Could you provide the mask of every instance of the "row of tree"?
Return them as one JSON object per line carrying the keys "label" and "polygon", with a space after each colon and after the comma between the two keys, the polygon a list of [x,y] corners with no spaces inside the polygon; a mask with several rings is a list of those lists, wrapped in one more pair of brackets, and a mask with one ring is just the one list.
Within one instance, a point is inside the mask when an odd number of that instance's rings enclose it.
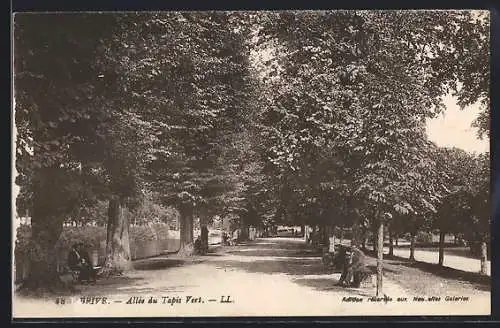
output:
{"label": "row of tree", "polygon": [[[489,154],[475,157],[455,149],[440,149],[427,139],[425,123],[444,111],[443,96],[452,92],[462,106],[479,102],[483,106],[476,124],[482,137],[489,129],[485,117],[488,112],[488,18],[469,12],[347,12],[330,13],[283,13],[261,16],[260,45],[266,50],[268,65],[262,79],[265,87],[261,134],[267,142],[267,153],[281,202],[275,215],[289,217],[298,216],[299,222],[324,226],[326,244],[331,225],[352,225],[355,232],[353,243],[360,245],[360,226],[373,230],[377,236],[378,266],[378,292],[382,287],[382,257],[384,225],[389,225],[396,231],[410,232],[413,242],[418,231],[435,227],[441,232],[441,246],[446,232],[457,231],[464,232],[471,228],[483,235],[481,241],[487,241],[490,217],[488,204]],[[440,265],[443,261],[443,251],[440,247]]]}
{"label": "row of tree", "polygon": [[54,289],[61,287],[53,261],[54,247],[67,217],[85,217],[82,212],[103,200],[108,202],[108,235],[105,273],[112,274],[130,268],[130,255],[127,251],[128,219],[124,211],[135,206],[142,193],[152,191],[163,206],[176,206],[181,216],[181,243],[183,248],[192,242],[193,210],[205,220],[215,204],[236,207],[243,189],[230,178],[235,166],[243,163],[236,154],[222,156],[233,144],[233,138],[246,132],[237,126],[245,123],[245,115],[252,93],[246,91],[252,83],[248,71],[244,32],[237,15],[197,13],[140,14],[60,14],[16,15],[15,20],[15,46],[14,51],[17,142],[16,151],[17,184],[22,187],[17,202],[18,215],[31,217],[32,231],[31,274],[23,286],[30,288],[48,287]]}
{"label": "row of tree", "polygon": [[[130,268],[130,256],[124,246],[129,225],[124,210],[136,207],[143,194],[148,192],[161,206],[174,206],[180,214],[181,253],[190,254],[192,247],[194,214],[205,227],[214,215],[238,217],[240,226],[286,224],[354,227],[354,243],[359,243],[362,227],[378,228],[380,245],[386,223],[395,231],[418,231],[431,220],[444,232],[459,227],[438,213],[447,213],[446,204],[460,202],[462,210],[470,205],[469,214],[459,214],[487,227],[487,157],[465,163],[459,151],[440,149],[427,140],[424,122],[443,111],[442,97],[451,91],[463,106],[481,101],[480,132],[488,131],[488,58],[488,19],[472,12],[339,11],[331,12],[68,14],[16,15],[14,53],[17,142],[16,151],[17,184],[22,187],[17,202],[17,214],[32,217],[32,274],[25,283],[26,288],[60,287],[51,254],[67,217],[80,218],[98,203],[107,202],[108,243],[105,270],[109,275]],[[378,265],[380,290],[382,264]],[[460,175],[456,165],[469,174]]]}

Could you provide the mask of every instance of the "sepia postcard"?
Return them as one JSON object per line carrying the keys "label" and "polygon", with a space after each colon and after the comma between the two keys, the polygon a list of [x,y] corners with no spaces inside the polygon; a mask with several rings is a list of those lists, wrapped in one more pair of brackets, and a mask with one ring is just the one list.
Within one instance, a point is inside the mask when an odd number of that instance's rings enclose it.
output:
{"label": "sepia postcard", "polygon": [[16,13],[12,17],[12,137],[12,291],[12,318],[182,317],[491,315],[490,146],[490,14],[480,10],[369,10],[281,11],[49,12]]}

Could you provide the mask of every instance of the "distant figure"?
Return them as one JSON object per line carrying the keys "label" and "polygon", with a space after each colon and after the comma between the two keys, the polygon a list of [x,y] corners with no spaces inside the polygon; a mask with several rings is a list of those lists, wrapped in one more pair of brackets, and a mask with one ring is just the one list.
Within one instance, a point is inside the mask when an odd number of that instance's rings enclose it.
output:
{"label": "distant figure", "polygon": [[94,269],[91,263],[88,252],[85,249],[82,243],[73,245],[68,255],[68,265],[71,270],[78,272],[78,281],[96,281],[97,273]]}
{"label": "distant figure", "polygon": [[194,244],[194,249],[197,254],[202,254],[203,252],[202,248],[202,244],[200,236],[198,236],[195,241]]}
{"label": "distant figure", "polygon": [[307,238],[307,243],[308,245],[312,245],[314,237],[314,231],[309,231]]}
{"label": "distant figure", "polygon": [[314,232],[311,232],[310,239],[311,246],[313,246],[315,248],[319,247],[320,241],[320,233],[316,231],[312,231]]}
{"label": "distant figure", "polygon": [[223,231],[222,234],[222,240],[223,246],[227,246],[229,243],[228,241],[229,237],[226,231]]}
{"label": "distant figure", "polygon": [[239,229],[235,229],[233,232],[231,240],[231,245],[235,246],[238,242],[239,236]]}
{"label": "distant figure", "polygon": [[255,239],[254,228],[252,227],[251,226],[248,230],[248,237],[250,238],[247,238],[251,241]]}

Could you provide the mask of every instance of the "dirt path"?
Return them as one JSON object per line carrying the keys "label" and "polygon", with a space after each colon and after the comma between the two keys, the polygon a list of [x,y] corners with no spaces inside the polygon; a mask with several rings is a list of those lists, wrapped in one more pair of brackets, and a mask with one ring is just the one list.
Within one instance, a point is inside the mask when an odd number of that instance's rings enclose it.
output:
{"label": "dirt path", "polygon": [[[361,289],[349,289],[335,286],[341,273],[329,273],[323,266],[319,257],[307,251],[301,239],[285,238],[269,238],[234,247],[222,247],[216,252],[203,257],[194,257],[189,260],[166,256],[134,262],[135,269],[125,277],[100,281],[96,285],[83,286],[79,296],[66,300],[66,305],[56,305],[54,300],[39,300],[15,299],[13,312],[20,316],[109,316],[130,317],[159,316],[303,316],[369,315],[440,314],[489,314],[489,293],[474,294],[469,302],[446,301],[418,302],[413,300],[414,296],[435,296],[431,295],[418,295],[386,276],[384,283],[384,293],[393,299],[388,302],[370,302],[369,298],[375,295],[375,288]],[[107,304],[81,304],[80,296],[90,296],[107,297]],[[348,302],[344,297],[358,298],[362,302]],[[144,300],[144,304],[126,304],[134,296],[133,302]],[[397,302],[397,297],[407,297],[407,302]],[[147,303],[151,296],[157,303]]]}

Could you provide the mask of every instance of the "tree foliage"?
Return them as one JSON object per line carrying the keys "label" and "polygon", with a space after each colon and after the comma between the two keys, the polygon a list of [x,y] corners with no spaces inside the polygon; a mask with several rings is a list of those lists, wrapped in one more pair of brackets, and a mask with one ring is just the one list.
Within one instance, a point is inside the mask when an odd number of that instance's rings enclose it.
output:
{"label": "tree foliage", "polygon": [[[284,12],[259,13],[193,12],[101,14],[16,15],[15,20],[16,164],[21,191],[17,201],[19,215],[33,216],[33,240],[48,252],[58,238],[64,221],[101,215],[103,201],[109,200],[116,212],[125,207],[140,217],[163,216],[168,205],[178,207],[182,217],[190,217],[183,229],[193,230],[188,223],[193,213],[205,219],[216,215],[237,217],[243,225],[304,224],[364,225],[373,227],[386,219],[399,232],[438,228],[486,233],[489,220],[487,204],[489,166],[487,155],[473,156],[457,150],[441,149],[426,139],[425,122],[444,110],[443,95],[453,94],[462,108],[480,102],[482,110],[476,122],[480,137],[488,133],[489,69],[489,19],[483,13],[472,11],[350,11]],[[458,226],[442,216],[445,211],[461,222]],[[47,255],[38,263],[49,262]]]}

